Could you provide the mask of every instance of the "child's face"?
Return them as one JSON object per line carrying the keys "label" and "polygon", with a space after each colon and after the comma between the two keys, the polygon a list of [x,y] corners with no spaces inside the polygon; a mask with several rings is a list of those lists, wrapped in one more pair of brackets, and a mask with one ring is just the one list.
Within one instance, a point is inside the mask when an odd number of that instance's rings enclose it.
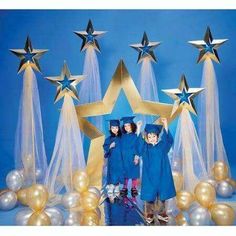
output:
{"label": "child's face", "polygon": [[131,124],[130,123],[126,123],[125,125],[124,123],[124,128],[127,133],[133,132],[132,131]]}
{"label": "child's face", "polygon": [[110,129],[113,134],[117,135],[119,130],[119,127],[117,126],[111,126],[111,128]]}
{"label": "child's face", "polygon": [[148,143],[152,144],[153,145],[157,143],[158,139],[158,135],[154,133],[148,133],[147,136]]}

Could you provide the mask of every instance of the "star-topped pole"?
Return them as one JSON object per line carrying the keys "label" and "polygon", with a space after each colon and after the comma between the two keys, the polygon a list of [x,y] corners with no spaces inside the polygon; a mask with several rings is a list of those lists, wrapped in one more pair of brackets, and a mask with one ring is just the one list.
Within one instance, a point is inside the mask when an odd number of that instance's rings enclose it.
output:
{"label": "star-topped pole", "polygon": [[197,62],[198,63],[199,63],[209,58],[213,60],[218,63],[220,63],[220,61],[217,50],[220,46],[228,40],[229,39],[213,39],[213,37],[209,27],[208,26],[203,40],[190,41],[188,42],[200,50],[199,56]]}
{"label": "star-topped pole", "polygon": [[71,75],[70,71],[66,63],[66,61],[64,61],[64,64],[60,75],[59,76],[51,77],[46,77],[48,80],[57,86],[57,92],[54,101],[56,103],[58,101],[67,94],[68,94],[75,99],[79,99],[76,88],[76,85],[84,79],[84,76],[80,75]]}
{"label": "star-topped pole", "polygon": [[30,66],[35,70],[39,72],[41,72],[40,66],[38,61],[43,54],[49,50],[45,49],[34,49],[32,46],[31,39],[30,41],[29,35],[26,40],[24,49],[10,49],[10,51],[18,57],[21,59],[20,64],[18,70],[18,74],[24,70],[28,66]]}
{"label": "star-topped pole", "polygon": [[160,42],[150,42],[147,36],[146,32],[144,32],[143,37],[141,43],[136,44],[132,44],[129,46],[135,49],[135,50],[139,52],[137,63],[139,63],[145,58],[149,58],[151,61],[156,62],[157,62],[156,55],[155,57],[154,50],[155,48],[160,45]]}
{"label": "star-topped pole", "polygon": [[197,114],[193,100],[194,97],[204,90],[203,88],[189,88],[189,87],[186,80],[185,75],[182,75],[180,83],[179,88],[175,89],[171,89],[161,90],[164,92],[169,96],[175,100],[171,115],[172,117],[178,109],[179,107],[188,109],[189,111],[196,115]]}
{"label": "star-topped pole", "polygon": [[102,35],[106,33],[106,31],[95,31],[91,20],[89,20],[87,27],[85,31],[74,31],[74,33],[80,37],[83,41],[81,47],[81,51],[82,51],[86,50],[89,46],[93,46],[98,52],[100,52],[100,48],[97,39],[102,36]]}

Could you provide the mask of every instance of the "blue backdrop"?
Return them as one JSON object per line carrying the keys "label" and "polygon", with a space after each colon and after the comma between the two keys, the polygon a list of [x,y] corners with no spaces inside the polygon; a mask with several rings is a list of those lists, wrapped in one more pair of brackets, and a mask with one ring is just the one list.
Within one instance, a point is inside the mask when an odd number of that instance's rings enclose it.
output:
{"label": "blue backdrop", "polygon": [[[45,80],[43,76],[53,76],[59,74],[64,60],[68,63],[72,74],[82,74],[84,54],[80,52],[81,40],[72,32],[76,30],[84,30],[90,18],[93,22],[95,29],[109,31],[99,41],[101,52],[98,57],[100,66],[103,95],[120,59],[124,59],[127,67],[135,82],[141,68],[136,64],[137,54],[128,44],[140,42],[144,31],[148,34],[150,41],[161,41],[162,43],[155,52],[159,61],[154,67],[158,83],[159,98],[163,102],[173,103],[171,99],[161,92],[161,89],[174,88],[178,86],[181,74],[185,73],[190,87],[199,87],[201,82],[202,64],[196,65],[198,53],[196,49],[187,43],[188,40],[202,39],[207,26],[211,27],[214,38],[226,38],[230,39],[218,51],[222,63],[215,65],[219,88],[221,124],[224,141],[231,166],[236,166],[236,147],[235,143],[236,127],[236,115],[234,111],[236,98],[236,64],[234,56],[236,55],[236,11],[202,11],[196,10],[182,11],[178,10],[122,11],[114,10],[78,11],[15,11],[0,11],[0,82],[0,187],[4,186],[6,173],[14,168],[14,142],[18,111],[19,100],[22,87],[22,74],[17,76],[17,69],[20,61],[7,49],[14,48],[23,48],[27,35],[31,37],[34,48],[45,48],[51,50],[40,59],[43,75],[37,73],[38,85],[40,94],[45,143],[48,160],[50,159],[53,149],[59,114],[58,109],[61,105],[61,101],[54,106],[55,87]],[[122,94],[115,108],[113,116],[129,115],[130,109]],[[176,121],[171,124],[171,129],[174,134]]]}

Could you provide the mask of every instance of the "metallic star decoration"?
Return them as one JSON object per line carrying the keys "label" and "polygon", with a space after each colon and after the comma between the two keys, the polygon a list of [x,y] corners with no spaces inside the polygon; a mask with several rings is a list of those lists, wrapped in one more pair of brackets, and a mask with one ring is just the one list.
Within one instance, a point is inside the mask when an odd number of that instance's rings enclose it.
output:
{"label": "metallic star decoration", "polygon": [[18,74],[22,71],[28,66],[30,66],[34,69],[39,72],[41,72],[41,71],[38,60],[44,53],[48,51],[49,50],[43,49],[33,49],[31,41],[29,37],[29,35],[26,40],[24,49],[10,49],[10,51],[18,57],[19,57],[21,61],[18,69]]}
{"label": "metallic star decoration", "polygon": [[77,92],[76,87],[77,84],[84,79],[84,76],[80,75],[74,75],[76,76],[71,75],[71,74],[67,65],[65,61],[60,76],[52,77],[46,77],[48,80],[57,86],[57,92],[54,101],[56,103],[58,101],[67,94],[68,94],[75,99],[79,99]]}
{"label": "metallic star decoration", "polygon": [[106,33],[106,31],[95,31],[91,20],[89,20],[86,30],[87,31],[74,31],[74,33],[80,37],[83,40],[82,45],[80,50],[82,51],[86,50],[89,46],[93,46],[98,52],[100,52],[100,48],[97,39],[102,36],[102,35]]}
{"label": "metallic star decoration", "polygon": [[[87,117],[101,116],[111,114],[114,108],[119,97],[119,94],[123,91],[134,114],[153,115],[167,118],[168,122],[170,122],[179,114],[178,111],[171,117],[171,113],[173,108],[173,104],[162,103],[142,100],[138,90],[135,85],[133,80],[128,71],[123,61],[121,60],[118,65],[109,85],[102,100],[102,101],[95,102],[76,106],[77,114],[81,131],[87,136],[91,139],[87,161],[87,172],[90,178],[90,185],[95,187],[101,188],[102,180],[102,173],[104,161],[104,152],[102,146],[104,142],[104,134],[101,132],[86,119]],[[159,123],[159,118],[154,123]]]}
{"label": "metallic star decoration", "polygon": [[217,50],[220,46],[228,40],[229,39],[213,39],[211,32],[209,27],[208,26],[203,40],[190,41],[188,42],[200,50],[199,56],[197,62],[198,63],[199,63],[209,58],[217,62],[218,63],[220,63],[220,60],[218,55]]}
{"label": "metallic star decoration", "polygon": [[175,114],[179,107],[180,108],[185,108],[187,109],[194,114],[197,115],[197,114],[194,103],[193,102],[193,98],[197,95],[202,91],[205,89],[201,88],[189,88],[186,80],[185,75],[182,75],[180,84],[178,89],[173,89],[161,90],[164,92],[169,96],[175,100],[171,115]]}
{"label": "metallic star decoration", "polygon": [[157,62],[157,60],[155,56],[153,51],[156,47],[160,45],[160,42],[149,42],[146,32],[144,32],[142,40],[142,42],[138,44],[132,44],[129,46],[135,49],[135,50],[139,52],[137,63],[139,63],[145,58],[149,58],[151,61],[156,62]]}

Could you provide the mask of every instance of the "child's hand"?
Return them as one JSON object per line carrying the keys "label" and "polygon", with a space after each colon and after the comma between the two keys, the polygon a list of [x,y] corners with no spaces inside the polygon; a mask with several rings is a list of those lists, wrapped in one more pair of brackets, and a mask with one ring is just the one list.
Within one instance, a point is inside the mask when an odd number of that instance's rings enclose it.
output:
{"label": "child's hand", "polygon": [[168,130],[168,124],[167,119],[163,117],[164,118],[160,118],[160,120],[163,124],[163,126],[166,130],[167,132]]}
{"label": "child's hand", "polygon": [[109,149],[110,147],[110,149],[115,147],[115,142],[112,142],[110,145]]}
{"label": "child's hand", "polygon": [[134,163],[136,166],[139,162],[139,156],[135,155],[134,159]]}
{"label": "child's hand", "polygon": [[143,123],[142,122],[140,119],[137,123],[137,126],[140,127],[141,127]]}

